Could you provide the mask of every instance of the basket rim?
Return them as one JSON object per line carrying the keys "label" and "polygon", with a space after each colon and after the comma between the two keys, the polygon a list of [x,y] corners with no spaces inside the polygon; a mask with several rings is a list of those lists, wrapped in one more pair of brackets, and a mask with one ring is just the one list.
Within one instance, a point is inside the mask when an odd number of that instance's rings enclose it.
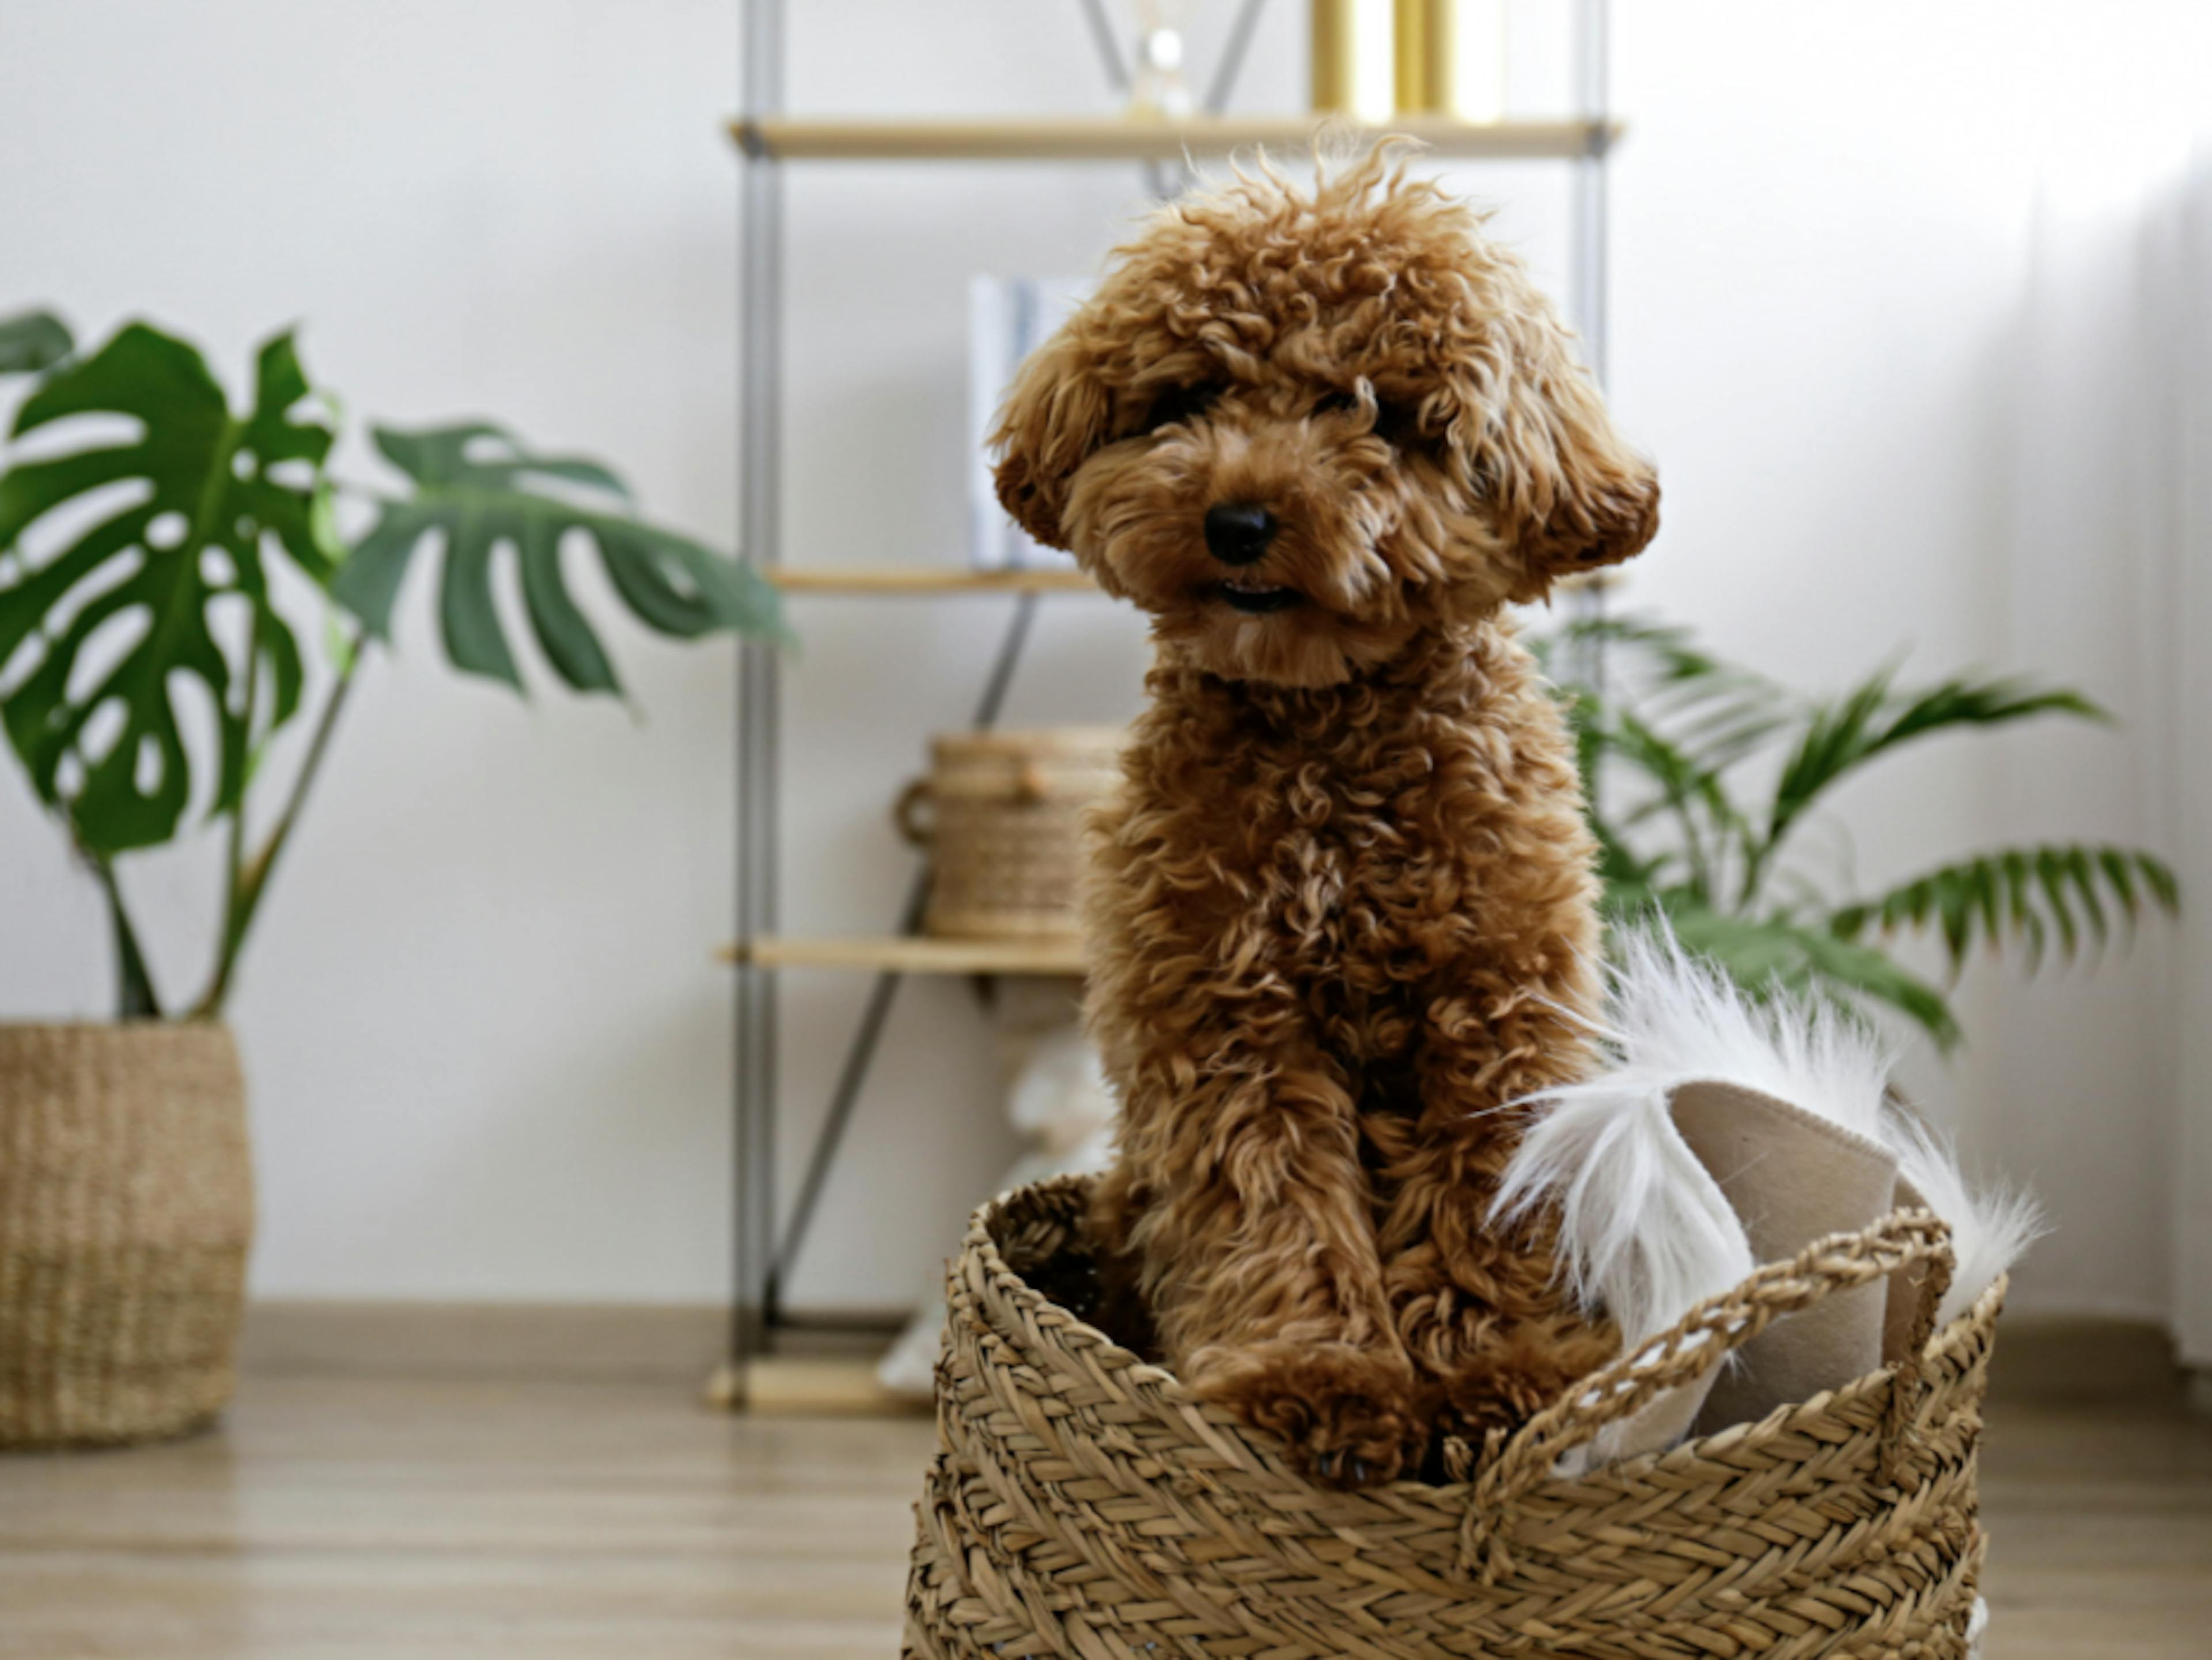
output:
{"label": "basket rim", "polygon": [[1118,752],[1128,741],[1129,729],[1126,724],[1089,722],[1028,727],[994,727],[980,731],[951,731],[931,733],[929,742],[932,751],[965,756],[1026,755],[1040,750],[1054,755],[1086,755],[1103,749]]}
{"label": "basket rim", "polygon": [[[1038,1292],[1006,1263],[988,1229],[1017,1200],[1085,1195],[1096,1178],[1086,1175],[1058,1176],[1003,1191],[972,1213],[962,1253],[974,1256],[1000,1291],[1033,1316],[1047,1315],[1036,1323],[1073,1347],[1096,1352],[1130,1387],[1154,1393],[1161,1403],[1224,1433],[1255,1462],[1296,1482],[1304,1482],[1273,1444],[1226,1408],[1198,1399],[1170,1367],[1144,1359],[1097,1327]],[[1670,1460],[1692,1460],[1716,1444],[1784,1424],[1801,1414],[1826,1413],[1838,1402],[1856,1398],[1893,1382],[1899,1367],[1891,1363],[1803,1401],[1778,1406],[1763,1419],[1741,1423],[1662,1449],[1614,1462],[1577,1476],[1550,1478],[1542,1487],[1571,1487],[1616,1477],[1648,1475]],[[2009,1276],[2002,1274],[1962,1313],[1931,1335],[1923,1355],[1923,1365],[1941,1364],[1974,1335],[1993,1325],[2009,1286]],[[1366,1498],[1400,1515],[1407,1504],[1464,1509],[1480,1470],[1461,1481],[1438,1485],[1407,1478],[1333,1498]],[[1869,1225],[1875,1228],[1917,1207],[1895,1208]]]}
{"label": "basket rim", "polygon": [[70,1037],[121,1035],[133,1037],[173,1032],[235,1034],[228,1018],[186,1015],[155,1017],[0,1019],[0,1037],[40,1035]]}

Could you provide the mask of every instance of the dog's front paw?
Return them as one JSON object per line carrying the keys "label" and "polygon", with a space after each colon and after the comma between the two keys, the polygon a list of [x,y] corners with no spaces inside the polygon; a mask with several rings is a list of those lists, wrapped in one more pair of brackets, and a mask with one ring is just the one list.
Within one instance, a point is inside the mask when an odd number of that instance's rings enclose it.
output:
{"label": "dog's front paw", "polygon": [[1224,1406],[1255,1427],[1276,1435],[1286,1444],[1293,1467],[1317,1483],[1347,1489],[1379,1485],[1397,1478],[1423,1434],[1414,1410],[1413,1371],[1402,1359],[1343,1343],[1272,1343],[1249,1349],[1211,1352],[1196,1364],[1190,1382],[1200,1398]]}
{"label": "dog's front paw", "polygon": [[1437,1426],[1443,1434],[1460,1437],[1478,1448],[1492,1430],[1511,1432],[1567,1395],[1573,1386],[1614,1358],[1619,1345],[1609,1328],[1595,1329],[1565,1320],[1532,1323],[1494,1335],[1485,1347],[1459,1359],[1440,1378],[1444,1399]]}

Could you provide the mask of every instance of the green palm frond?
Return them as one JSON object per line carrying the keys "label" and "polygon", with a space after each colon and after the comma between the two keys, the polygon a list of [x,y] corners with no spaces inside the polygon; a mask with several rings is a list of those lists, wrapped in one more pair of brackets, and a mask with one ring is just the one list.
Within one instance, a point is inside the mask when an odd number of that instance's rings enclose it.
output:
{"label": "green palm frond", "polygon": [[1671,749],[1698,768],[1717,775],[1761,746],[1788,719],[1796,702],[1792,695],[1766,677],[1698,648],[1686,629],[1634,617],[1577,619],[1559,630],[1563,641],[1614,648],[1626,660],[1620,665],[1621,687],[1602,700],[1617,708],[1632,702],[1650,731],[1664,738]]}
{"label": "green palm frond", "polygon": [[1673,681],[1688,681],[1722,676],[1757,678],[1753,672],[1720,660],[1696,646],[1689,629],[1643,616],[1577,617],[1562,624],[1547,637],[1566,643],[1621,648],[1656,669],[1661,678]]}
{"label": "green palm frond", "polygon": [[1592,809],[1586,816],[1598,848],[1597,874],[1608,894],[1616,890],[1648,890],[1660,886],[1674,860],[1665,854],[1649,858],[1637,853],[1625,835],[1601,812]]}
{"label": "green palm frond", "polygon": [[1777,992],[1883,1005],[1897,1011],[1922,1029],[1942,1049],[1953,1048],[1963,1035],[1942,992],[1877,950],[1782,915],[1738,915],[1696,901],[1680,892],[1661,895],[1631,888],[1607,891],[1604,910],[1610,923],[1632,923],[1650,915],[1656,904],[1686,950],[1713,961],[1745,989],[1761,995]]}
{"label": "green palm frond", "polygon": [[1587,727],[1599,751],[1625,758],[1656,787],[1656,795],[1628,811],[1621,821],[1624,830],[1632,830],[1661,811],[1671,814],[1689,870],[1689,882],[1700,898],[1710,899],[1717,890],[1720,861],[1747,828],[1728,790],[1721,770],[1705,765],[1627,708],[1614,708],[1603,721]]}
{"label": "green palm frond", "polygon": [[1894,671],[1884,668],[1838,700],[1815,708],[1785,763],[1777,786],[1765,836],[1770,847],[1778,843],[1799,818],[1844,777],[1876,757],[1931,733],[1959,727],[1987,728],[2053,713],[2099,721],[2110,719],[2106,711],[2075,690],[2039,686],[2025,679],[1960,677],[1905,693],[1893,690]]}
{"label": "green palm frond", "polygon": [[2166,863],[2141,850],[2107,845],[2067,844],[2003,849],[1949,864],[1905,882],[1869,900],[1842,908],[1830,917],[1830,927],[1840,939],[1856,940],[1871,932],[1889,934],[1933,928],[1941,935],[1954,973],[1977,945],[2000,952],[2017,945],[2024,950],[2031,970],[2039,965],[2054,933],[2064,958],[2078,953],[2085,930],[2101,946],[2111,936],[2111,909],[2131,932],[2147,907],[2178,915],[2179,882]]}
{"label": "green palm frond", "polygon": [[[1894,667],[1883,668],[1835,699],[1811,703],[1777,683],[1703,650],[1686,629],[1644,617],[1609,617],[1567,623],[1552,642],[1613,650],[1600,684],[1562,687],[1585,780],[1609,779],[1605,811],[1591,810],[1609,919],[1619,922],[1659,909],[1687,948],[1710,957],[1747,989],[1806,992],[1895,1009],[1947,1049],[1960,1040],[1959,1026],[1943,991],[1893,960],[1888,938],[1924,931],[1942,939],[1953,972],[1976,946],[2022,949],[2028,969],[2130,933],[2147,912],[2178,910],[2179,892],[2172,870],[2150,853],[2117,846],[2060,844],[1996,850],[1949,864],[1868,899],[1838,905],[1786,848],[1827,792],[1856,769],[1923,737],[1987,729],[2051,714],[2105,721],[2106,712],[2081,693],[2022,678],[1970,675],[1900,689]],[[1771,795],[1747,807],[1740,769],[1779,752]]]}

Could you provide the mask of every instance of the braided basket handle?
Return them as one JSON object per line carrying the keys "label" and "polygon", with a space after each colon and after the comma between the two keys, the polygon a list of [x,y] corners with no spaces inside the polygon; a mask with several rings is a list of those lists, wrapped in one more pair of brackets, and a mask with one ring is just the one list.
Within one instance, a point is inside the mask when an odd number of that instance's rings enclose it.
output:
{"label": "braided basket handle", "polygon": [[1910,1341],[1898,1363],[1883,1431],[1881,1475],[1893,1482],[1900,1469],[1904,1440],[1918,1400],[1924,1358],[1954,1268],[1948,1224],[1924,1209],[1896,1212],[1862,1232],[1837,1234],[1814,1242],[1792,1259],[1763,1267],[1734,1289],[1697,1304],[1668,1330],[1609,1364],[1527,1423],[1487,1459],[1474,1481],[1460,1539],[1459,1566],[1463,1572],[1479,1566],[1481,1584],[1490,1584],[1511,1567],[1500,1523],[1521,1496],[1548,1476],[1559,1456],[1589,1441],[1604,1426],[1633,1415],[1658,1396],[1698,1377],[1780,1317],[1808,1309],[1827,1298],[1917,1266],[1925,1267]]}
{"label": "braided basket handle", "polygon": [[928,848],[933,838],[934,824],[928,813],[934,805],[931,777],[925,776],[914,779],[902,788],[893,806],[892,820],[902,838],[916,848]]}

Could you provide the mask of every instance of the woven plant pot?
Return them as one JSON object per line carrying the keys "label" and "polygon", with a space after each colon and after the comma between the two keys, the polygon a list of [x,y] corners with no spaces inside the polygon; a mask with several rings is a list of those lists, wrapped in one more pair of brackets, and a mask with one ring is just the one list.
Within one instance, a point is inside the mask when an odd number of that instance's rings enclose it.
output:
{"label": "woven plant pot", "polygon": [[0,1447],[122,1443],[176,1434],[210,1420],[229,1400],[253,1210],[242,1077],[229,1031],[211,1023],[132,1023],[127,1025],[0,1025]]}
{"label": "woven plant pot", "polygon": [[932,739],[933,772],[907,787],[894,813],[902,835],[930,852],[931,878],[923,929],[935,937],[1071,940],[1079,936],[1077,891],[1084,864],[1082,824],[1086,811],[1111,794],[1120,782],[1118,750],[1125,734],[1118,727],[1079,727],[943,734]]}
{"label": "woven plant pot", "polygon": [[[940,1450],[927,1475],[908,1587],[906,1655],[969,1659],[1164,1660],[1164,1657],[1576,1657],[1576,1660],[1801,1660],[1967,1655],[1983,1549],[1975,1488],[1980,1408],[2002,1283],[1942,1333],[1929,1330],[1950,1269],[1946,1230],[1925,1212],[1899,1213],[1863,1233],[1828,1238],[1686,1316],[1656,1365],[1614,1364],[1495,1449],[1462,1482],[1342,1493],[1311,1487],[1285,1467],[1276,1447],[1039,1292],[1047,1285],[1079,1301],[1094,1281],[1080,1228],[1087,1182],[1066,1178],[1019,1190],[977,1212],[951,1276],[950,1338],[939,1375]],[[1903,1361],[1765,1420],[1573,1480],[1553,1475],[1559,1457],[1789,1313],[1903,1269],[1917,1276],[1918,1317]]]}

